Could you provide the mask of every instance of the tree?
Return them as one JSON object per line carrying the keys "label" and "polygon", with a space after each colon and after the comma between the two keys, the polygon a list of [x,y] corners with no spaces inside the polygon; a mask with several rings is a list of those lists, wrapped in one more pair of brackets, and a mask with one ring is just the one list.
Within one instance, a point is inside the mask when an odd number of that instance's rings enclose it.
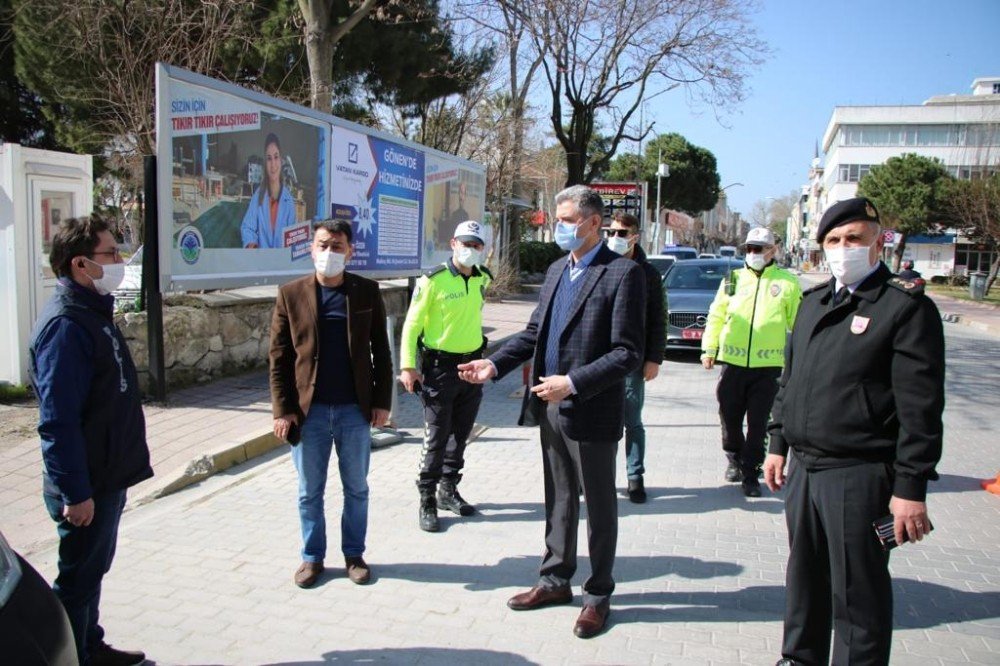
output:
{"label": "tree", "polygon": [[[745,18],[752,4],[749,0],[672,0],[538,0],[513,7],[520,15],[530,35],[535,51],[542,57],[542,69],[551,101],[550,118],[555,135],[565,152],[568,170],[567,185],[590,182],[596,173],[604,171],[623,139],[638,140],[626,131],[633,115],[646,97],[679,87],[719,108],[740,102],[744,96],[744,79],[749,68],[760,63],[760,56],[767,50]],[[609,150],[597,159],[591,159],[588,152],[592,139],[600,127],[610,136]],[[648,130],[639,127],[641,137]]]}
{"label": "tree", "polygon": [[646,144],[644,155],[640,161],[635,154],[624,154],[617,157],[611,162],[607,175],[610,180],[630,181],[641,180],[647,181],[650,193],[656,193],[658,159],[669,165],[670,171],[661,186],[661,201],[663,207],[694,215],[713,208],[718,201],[720,192],[720,179],[714,154],[708,150],[690,143],[680,134],[671,133],[658,136]]}
{"label": "tree", "polygon": [[11,0],[0,0],[0,140],[38,148],[53,149],[61,148],[56,138],[53,125],[44,114],[42,102],[36,94],[25,85],[17,75],[15,69],[14,35],[12,30],[13,12]]}
{"label": "tree", "polygon": [[884,227],[896,231],[899,236],[894,251],[893,271],[897,271],[904,252],[907,236],[938,230],[944,221],[944,191],[947,183],[952,179],[939,160],[912,153],[906,153],[897,157],[890,157],[883,165],[873,165],[868,173],[859,181],[857,193],[872,200],[877,208]]}
{"label": "tree", "polygon": [[985,243],[992,253],[993,258],[987,279],[986,292],[988,293],[996,279],[1000,265],[1000,173],[995,172],[988,177],[974,180],[950,180],[945,187],[943,207],[951,224],[960,229],[969,237]]}
{"label": "tree", "polygon": [[97,0],[79,0],[69,4],[56,0],[20,0],[15,3],[14,29],[17,76],[40,97],[45,118],[53,125],[57,141],[74,151],[96,154],[110,153],[111,168],[122,168],[136,184],[141,178],[141,156],[154,153],[154,63],[162,61],[212,76],[222,71],[221,53],[225,46],[250,34],[249,19],[253,3],[235,3],[224,0],[163,0],[138,4]]}
{"label": "tree", "polygon": [[338,43],[356,26],[376,8],[379,0],[364,0],[354,3],[342,0],[297,0],[304,22],[303,29],[310,76],[310,95],[312,108],[325,113],[331,113],[333,101],[333,90],[334,52]]}

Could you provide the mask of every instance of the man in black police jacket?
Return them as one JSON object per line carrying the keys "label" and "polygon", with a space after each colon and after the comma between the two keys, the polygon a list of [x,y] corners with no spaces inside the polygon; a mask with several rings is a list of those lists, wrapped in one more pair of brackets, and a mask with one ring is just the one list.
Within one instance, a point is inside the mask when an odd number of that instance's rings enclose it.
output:
{"label": "man in black police jacket", "polygon": [[[892,594],[887,555],[873,531],[872,522],[892,513],[896,542],[919,540],[931,530],[925,502],[927,482],[937,478],[935,467],[941,455],[944,396],[944,338],[939,313],[920,285],[898,279],[878,259],[883,243],[877,210],[868,199],[854,198],[828,208],[816,233],[835,278],[806,292],[786,350],[786,365],[772,413],[769,453],[764,465],[765,481],[772,491],[787,485],[785,504],[790,547],[786,578],[786,605],[781,665],[830,663],[830,628],[834,628],[832,664],[888,664],[892,632]],[[784,468],[790,450],[791,458],[786,478]]]}

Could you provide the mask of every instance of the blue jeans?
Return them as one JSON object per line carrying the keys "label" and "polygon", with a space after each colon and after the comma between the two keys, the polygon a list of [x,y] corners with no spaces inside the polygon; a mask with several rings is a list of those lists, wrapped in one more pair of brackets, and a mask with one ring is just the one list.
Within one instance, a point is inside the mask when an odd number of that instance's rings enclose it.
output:
{"label": "blue jeans", "polygon": [[43,494],[45,504],[49,514],[56,523],[59,539],[58,574],[53,585],[53,590],[64,606],[72,627],[80,664],[85,666],[89,661],[89,650],[103,641],[104,631],[99,622],[99,606],[103,576],[109,571],[114,557],[120,520],[126,499],[126,490],[118,490],[94,497],[94,516],[89,526],[78,527],[71,524],[62,515],[64,505],[60,497]]}
{"label": "blue jeans", "polygon": [[299,476],[298,506],[304,545],[302,551],[302,561],[317,562],[324,560],[327,544],[324,499],[328,468],[332,450],[335,444],[344,498],[341,520],[341,548],[345,557],[360,556],[364,553],[368,514],[369,492],[367,481],[371,450],[370,426],[357,404],[331,405],[313,403],[301,428],[301,442],[292,447],[292,457]]}
{"label": "blue jeans", "polygon": [[641,417],[644,400],[644,390],[645,382],[642,367],[626,376],[625,385],[624,416],[627,479],[634,480],[641,478],[644,473],[645,432]]}

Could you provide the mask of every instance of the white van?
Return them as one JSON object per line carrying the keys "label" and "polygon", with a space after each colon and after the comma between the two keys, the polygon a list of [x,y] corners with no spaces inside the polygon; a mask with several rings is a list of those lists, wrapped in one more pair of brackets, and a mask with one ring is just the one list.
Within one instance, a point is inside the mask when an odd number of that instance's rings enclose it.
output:
{"label": "white van", "polygon": [[735,257],[737,254],[737,248],[733,246],[721,246],[718,251],[718,257]]}

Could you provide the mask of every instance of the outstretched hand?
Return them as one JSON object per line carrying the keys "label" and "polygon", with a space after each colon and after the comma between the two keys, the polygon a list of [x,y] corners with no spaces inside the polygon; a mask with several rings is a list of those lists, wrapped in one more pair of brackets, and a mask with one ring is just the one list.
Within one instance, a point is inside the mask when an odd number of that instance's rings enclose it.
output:
{"label": "outstretched hand", "polygon": [[497,372],[495,367],[490,361],[483,359],[478,359],[457,366],[459,377],[464,381],[476,384],[482,384],[496,376]]}

